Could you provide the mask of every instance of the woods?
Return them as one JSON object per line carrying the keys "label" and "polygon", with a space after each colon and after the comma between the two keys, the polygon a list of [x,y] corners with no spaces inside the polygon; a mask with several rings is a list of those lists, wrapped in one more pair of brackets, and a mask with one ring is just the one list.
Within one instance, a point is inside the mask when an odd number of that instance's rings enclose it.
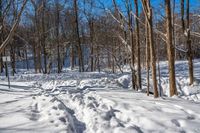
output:
{"label": "woods", "polygon": [[[200,6],[192,7],[191,0],[183,0],[175,1],[165,0],[161,1],[156,4],[150,0],[110,0],[107,4],[105,0],[68,0],[64,1],[52,0],[0,0],[0,73],[6,72],[7,67],[2,60],[2,56],[11,56],[11,66],[13,71],[13,75],[18,72],[16,70],[19,62],[25,63],[25,69],[34,69],[36,73],[50,74],[54,72],[61,73],[65,67],[69,67],[73,70],[78,68],[79,72],[108,71],[111,73],[123,73],[127,65],[131,70],[132,76],[132,86],[133,90],[139,90],[143,89],[142,83],[147,84],[146,91],[148,96],[150,92],[150,88],[153,88],[153,94],[155,98],[162,96],[160,84],[160,72],[159,65],[160,61],[168,61],[168,68],[170,96],[177,95],[176,70],[175,65],[175,61],[187,59],[188,63],[188,73],[189,85],[193,85],[195,81],[194,75],[193,60],[200,57],[200,16]],[[146,78],[141,78],[144,70],[146,73]]]}

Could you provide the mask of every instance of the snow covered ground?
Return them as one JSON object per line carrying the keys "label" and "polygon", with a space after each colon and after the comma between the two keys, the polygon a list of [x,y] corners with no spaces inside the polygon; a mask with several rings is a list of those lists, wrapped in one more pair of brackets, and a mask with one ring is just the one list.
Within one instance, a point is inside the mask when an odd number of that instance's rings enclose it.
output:
{"label": "snow covered ground", "polygon": [[130,74],[128,71],[123,74],[109,74],[105,72],[91,72],[79,73],[75,71],[71,71],[66,69],[64,73],[60,74],[53,74],[47,75],[39,74],[35,74],[31,71],[19,70],[18,74],[11,78],[11,89],[8,89],[7,84],[7,80],[5,76],[0,76],[0,133],[39,133],[37,132],[46,133],[118,133],[147,133],[151,132],[162,133],[174,133],[178,132],[183,133],[200,133],[200,60],[194,60],[195,74],[195,84],[192,86],[188,86],[187,61],[178,61],[176,64],[177,85],[179,96],[171,98],[168,97],[168,74],[166,62],[161,62],[160,66],[161,72],[161,86],[164,95],[162,98],[154,99],[153,96],[146,96],[144,92],[146,88],[145,71],[143,71],[143,90],[136,92],[131,89],[131,81]]}

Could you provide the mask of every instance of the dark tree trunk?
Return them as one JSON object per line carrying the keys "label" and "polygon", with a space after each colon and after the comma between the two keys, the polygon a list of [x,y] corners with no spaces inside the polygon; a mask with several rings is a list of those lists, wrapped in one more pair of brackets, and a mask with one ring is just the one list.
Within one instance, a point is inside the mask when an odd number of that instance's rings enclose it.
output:
{"label": "dark tree trunk", "polygon": [[25,52],[26,67],[28,71],[29,69],[29,65],[28,56],[28,52],[26,51],[28,51],[26,47],[24,52]]}
{"label": "dark tree trunk", "polygon": [[60,19],[60,17],[59,4],[57,0],[56,3],[56,21],[55,19],[56,23],[55,21],[56,25],[56,31],[57,45],[57,72],[60,73],[61,73],[61,65],[60,50],[59,35],[59,29],[60,21],[59,23]]}
{"label": "dark tree trunk", "polygon": [[75,20],[76,28],[77,42],[78,45],[77,46],[78,53],[79,63],[79,70],[80,72],[84,72],[84,63],[82,50],[81,45],[81,41],[79,33],[79,26],[78,15],[78,11],[77,0],[74,0],[74,6]]}
{"label": "dark tree trunk", "polygon": [[147,73],[146,71],[147,76],[146,74],[147,82],[147,96],[149,96],[149,89],[150,85],[149,78],[149,70],[150,68],[149,64],[150,60],[150,56],[149,41],[149,35],[148,26],[148,22],[146,21],[145,27],[146,41],[146,69]]}
{"label": "dark tree trunk", "polygon": [[71,70],[73,70],[75,65],[75,60],[74,47],[72,43],[70,46],[70,60]]}
{"label": "dark tree trunk", "polygon": [[16,73],[15,66],[15,49],[12,45],[10,48],[12,49],[10,49],[11,61],[12,73],[13,77],[15,73]]}
{"label": "dark tree trunk", "polygon": [[42,11],[42,38],[41,36],[42,40],[41,38],[41,43],[43,51],[44,66],[44,72],[46,75],[47,71],[47,58],[46,45],[45,38],[46,40],[45,33],[45,7],[46,5],[45,0],[42,1],[43,6]]}
{"label": "dark tree trunk", "polygon": [[141,63],[140,58],[140,35],[139,37],[140,32],[139,27],[140,29],[139,24],[139,19],[138,21],[139,16],[138,7],[138,0],[134,0],[136,12],[136,17],[138,18],[135,19],[136,21],[136,28],[135,26],[136,30],[135,28],[136,32],[136,39],[137,53],[137,89],[142,89],[141,78],[141,68],[140,61]]}
{"label": "dark tree trunk", "polygon": [[[2,30],[0,32],[0,46],[2,44],[3,40],[3,15],[2,11],[3,13],[2,8],[2,0],[0,0],[0,28],[2,25]],[[3,59],[2,61],[3,54],[0,54],[0,73],[4,72],[3,71]]]}

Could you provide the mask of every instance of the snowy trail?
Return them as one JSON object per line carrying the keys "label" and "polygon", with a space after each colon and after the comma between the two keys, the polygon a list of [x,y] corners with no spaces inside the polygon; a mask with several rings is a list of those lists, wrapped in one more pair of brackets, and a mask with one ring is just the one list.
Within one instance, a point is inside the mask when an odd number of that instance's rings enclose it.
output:
{"label": "snowy trail", "polygon": [[[11,90],[7,89],[5,85],[0,85],[1,89],[0,90],[1,105],[0,114],[0,131],[4,133],[11,132],[47,132],[58,133],[62,132],[73,133],[120,133],[124,133],[137,132],[135,133],[161,132],[165,133],[172,132],[189,132],[196,133],[200,132],[199,123],[200,125],[200,116],[199,112],[200,108],[199,103],[188,101],[178,98],[173,98],[155,99],[151,96],[147,98],[146,94],[136,92],[132,93],[132,90],[125,90],[119,87],[114,86],[114,82],[104,79],[101,80],[102,84],[96,83],[100,80],[80,80],[58,81],[56,82],[51,80],[43,82],[26,83],[22,82],[15,82]],[[103,85],[106,81],[110,83],[110,87]],[[78,86],[73,83],[80,82]],[[91,84],[97,84],[92,87]]]}
{"label": "snowy trail", "polygon": [[195,84],[192,86],[188,86],[187,77],[185,70],[184,62],[177,63],[177,77],[177,84],[179,96],[171,98],[167,98],[168,88],[167,65],[161,63],[162,70],[161,73],[161,85],[166,96],[155,100],[152,96],[147,97],[144,92],[146,85],[144,77],[143,84],[144,89],[140,92],[136,92],[130,89],[131,83],[130,73],[118,74],[112,74],[104,72],[98,73],[92,72],[79,73],[75,71],[68,71],[62,74],[52,74],[48,75],[28,73],[21,73],[11,78],[12,87],[8,90],[7,86],[6,77],[0,75],[0,132],[3,133],[33,133],[37,132],[46,133],[125,133],[147,133],[151,132],[156,133],[200,133],[200,84],[199,69],[200,64],[197,60],[194,65],[195,67]]}
{"label": "snowy trail", "polygon": [[34,88],[33,86],[29,86],[23,83],[18,82],[11,86],[11,90],[7,88],[6,84],[0,84],[0,100],[1,98],[0,107],[1,105],[0,112],[0,133],[20,133],[24,132],[33,133],[39,132],[46,133],[66,133],[64,132],[71,133],[82,133],[84,129],[85,125],[81,122],[76,119],[73,114],[74,112],[66,107],[64,104],[53,96],[49,95],[44,95],[41,88]]}
{"label": "snowy trail", "polygon": [[87,90],[86,92],[67,94],[62,94],[58,95],[59,99],[63,101],[69,107],[75,110],[75,116],[86,124],[86,132],[92,133],[96,132],[98,133],[102,132],[109,133],[126,133],[135,132],[139,133],[158,132],[166,133],[171,132],[177,132],[184,133],[182,132],[200,133],[199,123],[200,125],[200,116],[199,112],[200,108],[199,103],[192,103],[178,98],[174,100],[169,98],[165,99],[155,99],[152,97],[147,98],[145,94],[137,93],[130,93],[130,91],[118,90],[96,90],[98,91],[91,90]]}

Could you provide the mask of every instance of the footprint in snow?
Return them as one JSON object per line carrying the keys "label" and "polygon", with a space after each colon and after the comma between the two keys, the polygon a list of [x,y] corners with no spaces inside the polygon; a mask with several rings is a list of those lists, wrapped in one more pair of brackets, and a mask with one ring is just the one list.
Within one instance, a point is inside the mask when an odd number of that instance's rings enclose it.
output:
{"label": "footprint in snow", "polygon": [[31,111],[30,118],[29,119],[33,121],[37,121],[40,117],[40,114],[38,113],[40,113],[38,109],[38,103],[36,103],[36,105],[35,103],[33,107],[31,107]]}
{"label": "footprint in snow", "polygon": [[66,123],[66,119],[63,117],[59,117],[59,119],[61,122]]}
{"label": "footprint in snow", "polygon": [[54,120],[50,120],[50,123],[54,123]]}
{"label": "footprint in snow", "polygon": [[179,120],[173,119],[170,121],[178,127],[180,127],[181,126],[179,122],[177,121]]}
{"label": "footprint in snow", "polygon": [[53,106],[52,109],[56,110],[59,109],[55,106]]}
{"label": "footprint in snow", "polygon": [[194,120],[195,118],[195,116],[191,115],[186,117],[188,118],[186,119],[190,120]]}

